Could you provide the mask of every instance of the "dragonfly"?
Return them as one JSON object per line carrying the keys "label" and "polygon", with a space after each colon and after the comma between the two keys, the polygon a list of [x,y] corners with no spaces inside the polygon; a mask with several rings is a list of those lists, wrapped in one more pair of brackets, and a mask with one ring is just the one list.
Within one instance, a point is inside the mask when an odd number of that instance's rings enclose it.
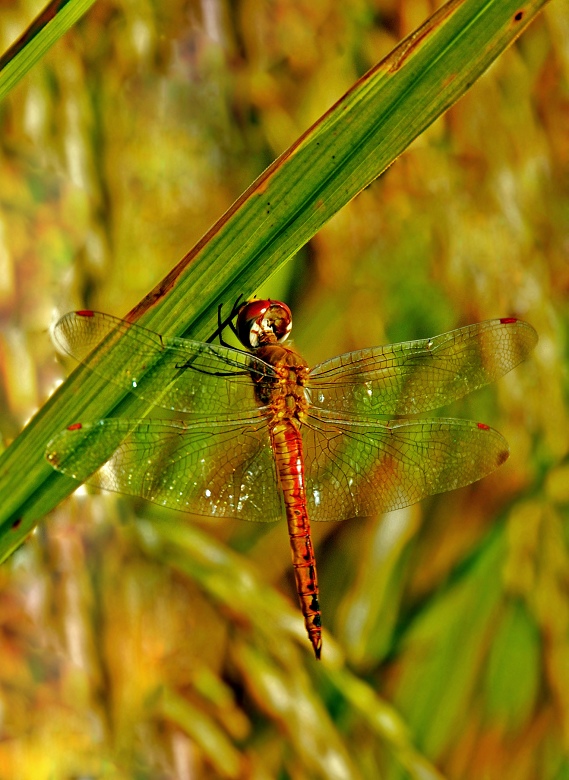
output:
{"label": "dragonfly", "polygon": [[[307,633],[317,659],[322,652],[322,626],[316,563],[309,522],[372,516],[409,506],[428,496],[466,486],[490,474],[509,457],[508,444],[499,432],[484,423],[451,418],[424,419],[415,416],[443,406],[503,376],[528,356],[538,340],[533,326],[512,316],[480,322],[430,338],[362,349],[330,358],[312,368],[286,341],[293,325],[290,308],[280,301],[255,299],[236,305],[224,324],[219,313],[218,343],[164,337],[139,325],[94,311],[74,311],[63,316],[53,329],[56,345],[109,382],[149,404],[184,414],[184,419],[126,419],[121,417],[72,423],[49,443],[45,454],[52,467],[79,481],[199,515],[271,522],[286,516],[297,592]],[[223,340],[222,331],[229,324],[243,348],[232,348]]]}

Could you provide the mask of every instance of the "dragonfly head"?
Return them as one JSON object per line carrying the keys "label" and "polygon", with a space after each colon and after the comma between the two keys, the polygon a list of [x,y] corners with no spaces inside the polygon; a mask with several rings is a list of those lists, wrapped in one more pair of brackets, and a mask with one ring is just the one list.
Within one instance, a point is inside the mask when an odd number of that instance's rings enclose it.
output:
{"label": "dragonfly head", "polygon": [[238,337],[242,344],[250,350],[266,344],[283,343],[290,333],[292,326],[292,314],[287,305],[281,302],[270,300],[253,300],[242,305],[237,315],[236,326]]}

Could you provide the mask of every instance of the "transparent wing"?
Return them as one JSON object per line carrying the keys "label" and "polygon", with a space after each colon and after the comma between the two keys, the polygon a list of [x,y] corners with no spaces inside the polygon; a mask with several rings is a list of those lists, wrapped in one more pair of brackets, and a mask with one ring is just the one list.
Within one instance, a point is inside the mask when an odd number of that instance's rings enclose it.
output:
{"label": "transparent wing", "polygon": [[[108,490],[140,497],[164,506],[205,516],[228,517],[265,522],[275,521],[283,517],[283,508],[267,426],[263,422],[239,419],[229,423],[213,424],[170,422],[146,419],[134,420],[113,418],[71,426],[57,435],[48,445],[46,456],[53,467],[65,474],[83,482]],[[105,466],[95,471],[105,459]]]}
{"label": "transparent wing", "polygon": [[321,409],[365,417],[413,414],[441,407],[504,375],[527,357],[537,342],[537,333],[528,323],[510,318],[486,321],[451,331],[433,338],[371,348],[344,354],[321,363],[311,370],[308,386],[313,406]]}
{"label": "transparent wing", "polygon": [[506,460],[509,454],[506,440],[496,431],[483,424],[453,419],[416,420],[384,425],[377,422],[358,423],[352,420],[311,414],[307,425],[303,426],[303,439],[305,451],[308,512],[312,520],[340,520],[358,516],[368,516],[408,506],[430,495],[465,486],[488,475]]}
{"label": "transparent wing", "polygon": [[[271,366],[248,353],[218,345],[177,338],[167,339],[145,328],[99,312],[70,312],[58,321],[53,330],[53,337],[58,347],[115,385],[133,392],[153,404],[169,409],[189,413],[195,416],[219,419],[220,415],[229,415],[257,408],[252,379],[253,374],[272,378],[275,373]],[[117,349],[111,350],[120,337],[121,343]]]}

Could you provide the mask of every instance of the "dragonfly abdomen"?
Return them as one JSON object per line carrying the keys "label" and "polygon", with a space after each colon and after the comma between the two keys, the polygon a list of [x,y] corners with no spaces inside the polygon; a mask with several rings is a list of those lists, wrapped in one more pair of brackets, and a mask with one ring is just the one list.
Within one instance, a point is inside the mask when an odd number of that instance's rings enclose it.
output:
{"label": "dragonfly abdomen", "polygon": [[309,517],[307,512],[304,473],[304,460],[301,433],[292,420],[283,420],[270,428],[278,474],[284,500],[297,590],[307,632],[314,649],[316,658],[320,658],[322,645],[321,628],[321,615],[318,596],[318,588],[316,564],[311,538]]}

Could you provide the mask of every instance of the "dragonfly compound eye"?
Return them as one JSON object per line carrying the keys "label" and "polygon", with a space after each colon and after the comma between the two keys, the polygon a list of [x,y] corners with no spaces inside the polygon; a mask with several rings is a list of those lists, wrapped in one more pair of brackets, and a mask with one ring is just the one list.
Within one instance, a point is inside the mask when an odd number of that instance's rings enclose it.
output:
{"label": "dragonfly compound eye", "polygon": [[284,342],[290,333],[292,326],[292,315],[287,305],[281,302],[269,300],[253,300],[243,305],[239,311],[236,324],[237,332],[241,343],[248,348],[255,348],[263,344],[278,343]]}

